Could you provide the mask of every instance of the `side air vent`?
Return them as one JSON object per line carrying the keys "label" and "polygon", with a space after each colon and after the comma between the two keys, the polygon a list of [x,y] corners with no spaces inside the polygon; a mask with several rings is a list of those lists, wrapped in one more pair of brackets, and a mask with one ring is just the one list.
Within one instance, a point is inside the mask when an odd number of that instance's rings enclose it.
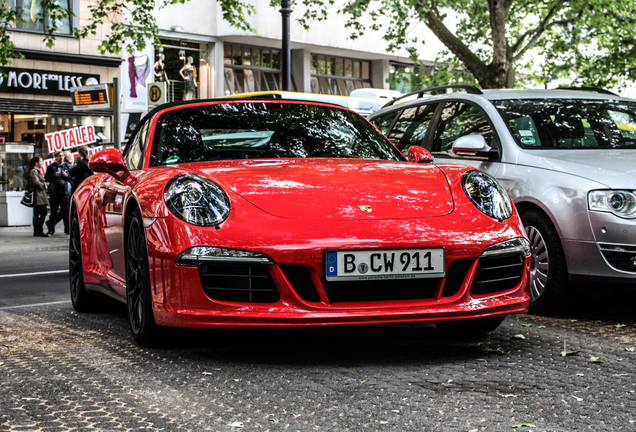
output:
{"label": "side air vent", "polygon": [[199,265],[199,272],[201,283],[206,294],[213,299],[224,301],[254,303],[273,303],[278,301],[280,297],[266,265],[252,264],[248,265],[242,264],[237,265],[225,263],[221,264],[206,264]]}
{"label": "side air vent", "polygon": [[471,291],[476,294],[486,294],[504,291],[511,289],[518,285],[520,281],[524,266],[524,257],[520,252],[519,254],[480,258],[479,263]]}

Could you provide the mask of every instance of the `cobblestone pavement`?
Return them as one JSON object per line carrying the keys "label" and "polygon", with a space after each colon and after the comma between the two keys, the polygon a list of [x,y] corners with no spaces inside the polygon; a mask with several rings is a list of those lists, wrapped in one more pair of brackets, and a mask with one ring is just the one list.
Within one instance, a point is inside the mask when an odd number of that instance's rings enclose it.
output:
{"label": "cobblestone pavement", "polygon": [[[405,325],[291,329],[229,329],[209,331],[170,331],[162,348],[146,349],[135,345],[130,336],[122,306],[109,304],[98,314],[78,314],[67,304],[0,310],[0,431],[134,430],[251,431],[496,431],[521,430],[544,431],[636,431],[636,315],[632,303],[621,310],[606,309],[603,316],[550,318],[527,316],[510,317],[489,337],[471,340],[442,338],[432,325]],[[591,357],[606,357],[600,364],[590,361]],[[564,350],[578,354],[561,356]]]}

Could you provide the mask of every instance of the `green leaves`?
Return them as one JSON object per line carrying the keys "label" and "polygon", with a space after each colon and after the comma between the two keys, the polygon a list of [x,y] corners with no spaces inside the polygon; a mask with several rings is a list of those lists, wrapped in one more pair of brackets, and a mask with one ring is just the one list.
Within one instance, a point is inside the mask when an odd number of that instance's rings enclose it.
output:
{"label": "green leaves", "polygon": [[[557,77],[570,78],[570,85],[608,87],[624,85],[627,80],[636,80],[636,2],[620,0],[581,0],[538,2],[531,0],[511,0],[504,2],[486,2],[482,0],[449,0],[429,2],[418,0],[347,0],[337,3],[337,11],[347,17],[346,27],[351,30],[350,38],[354,39],[369,31],[382,32],[389,52],[406,49],[415,61],[426,60],[429,74],[420,78],[422,87],[457,83],[479,84],[484,88],[511,87],[528,83],[543,84]],[[79,38],[96,35],[100,25],[105,36],[98,47],[100,52],[116,54],[141,50],[148,44],[160,45],[154,10],[185,3],[189,0],[96,0],[88,8],[91,16],[73,34]],[[11,59],[21,57],[10,38],[11,26],[23,22],[21,9],[9,7],[6,0],[1,0],[4,7],[0,7],[0,65],[11,64]],[[224,20],[239,30],[256,32],[247,19],[257,11],[249,0],[218,0]],[[335,0],[301,0],[296,2],[296,19],[308,31],[312,21],[327,20],[330,7],[336,6]],[[58,23],[70,13],[55,0],[39,0],[47,15],[37,14],[36,20],[46,26],[44,41],[49,48],[53,46]],[[421,31],[427,26],[446,47],[430,66],[431,57],[421,58],[426,41]],[[270,6],[280,6],[280,0],[270,0]]]}
{"label": "green leaves", "polygon": [[[90,35],[96,35],[100,26],[105,37],[97,47],[101,53],[119,54],[123,50],[129,52],[144,49],[148,43],[160,46],[158,35],[159,29],[154,15],[155,7],[160,9],[173,4],[184,3],[189,0],[128,0],[124,1],[108,0],[97,0],[89,6],[90,18],[82,21],[83,27],[74,29],[74,37],[84,38]],[[10,32],[14,25],[27,23],[22,17],[21,8],[10,7],[6,0],[2,1],[0,9],[0,66],[11,65],[11,59],[23,58],[10,38]],[[62,6],[63,2],[55,0],[39,0],[40,9],[47,12],[35,15],[35,20],[45,28],[44,35],[45,44],[49,49],[54,46],[59,25],[73,14]],[[224,20],[240,30],[256,32],[246,19],[256,13],[255,6],[246,0],[218,0]]]}
{"label": "green leaves", "polygon": [[509,353],[503,349],[504,348],[499,347],[495,349],[487,347],[481,347],[480,346],[479,351],[484,354],[490,354],[505,355]]}
{"label": "green leaves", "polygon": [[606,361],[606,357],[601,356],[599,357],[592,356],[591,358],[590,356],[590,362],[597,363],[602,363],[605,359]]}
{"label": "green leaves", "polygon": [[[355,39],[367,31],[381,31],[388,44],[387,51],[408,50],[413,60],[419,60],[425,41],[422,37],[421,24],[427,26],[448,49],[436,58],[429,82],[430,86],[455,83],[459,74],[460,82],[477,82],[484,88],[515,86],[514,77],[522,80],[519,85],[527,83],[544,84],[555,78],[571,78],[571,85],[611,87],[636,78],[636,3],[632,1],[614,0],[582,0],[539,2],[532,0],[512,0],[505,2],[488,2],[477,0],[446,0],[442,2],[423,2],[419,0],[348,0],[338,11],[348,17],[347,27],[352,29],[351,38]],[[324,20],[327,16],[327,6],[333,4],[333,0],[302,0],[307,9],[299,21],[308,29],[311,20]],[[457,17],[451,27],[447,15]],[[461,77],[462,72],[471,76],[465,81]]]}

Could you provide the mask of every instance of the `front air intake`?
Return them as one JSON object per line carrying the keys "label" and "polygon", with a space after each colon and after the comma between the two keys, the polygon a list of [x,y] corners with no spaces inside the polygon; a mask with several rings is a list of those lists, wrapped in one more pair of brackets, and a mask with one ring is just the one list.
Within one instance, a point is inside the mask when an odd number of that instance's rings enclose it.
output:
{"label": "front air intake", "polygon": [[266,265],[253,264],[205,263],[198,266],[201,283],[205,292],[210,298],[221,301],[251,303],[273,303],[278,301],[280,297]]}
{"label": "front air intake", "polygon": [[516,287],[520,282],[524,267],[524,256],[521,252],[510,255],[498,255],[490,257],[480,257],[479,263],[473,283],[471,291],[475,294],[487,294],[505,291]]}

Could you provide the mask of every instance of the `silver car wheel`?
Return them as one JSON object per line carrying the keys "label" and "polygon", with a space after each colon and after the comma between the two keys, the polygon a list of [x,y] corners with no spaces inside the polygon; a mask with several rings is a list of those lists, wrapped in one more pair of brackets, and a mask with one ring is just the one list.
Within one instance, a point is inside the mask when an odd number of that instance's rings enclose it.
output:
{"label": "silver car wheel", "polygon": [[526,232],[530,241],[531,249],[530,289],[531,302],[538,300],[543,295],[548,281],[549,259],[549,255],[545,241],[540,232],[534,226],[526,226]]}

